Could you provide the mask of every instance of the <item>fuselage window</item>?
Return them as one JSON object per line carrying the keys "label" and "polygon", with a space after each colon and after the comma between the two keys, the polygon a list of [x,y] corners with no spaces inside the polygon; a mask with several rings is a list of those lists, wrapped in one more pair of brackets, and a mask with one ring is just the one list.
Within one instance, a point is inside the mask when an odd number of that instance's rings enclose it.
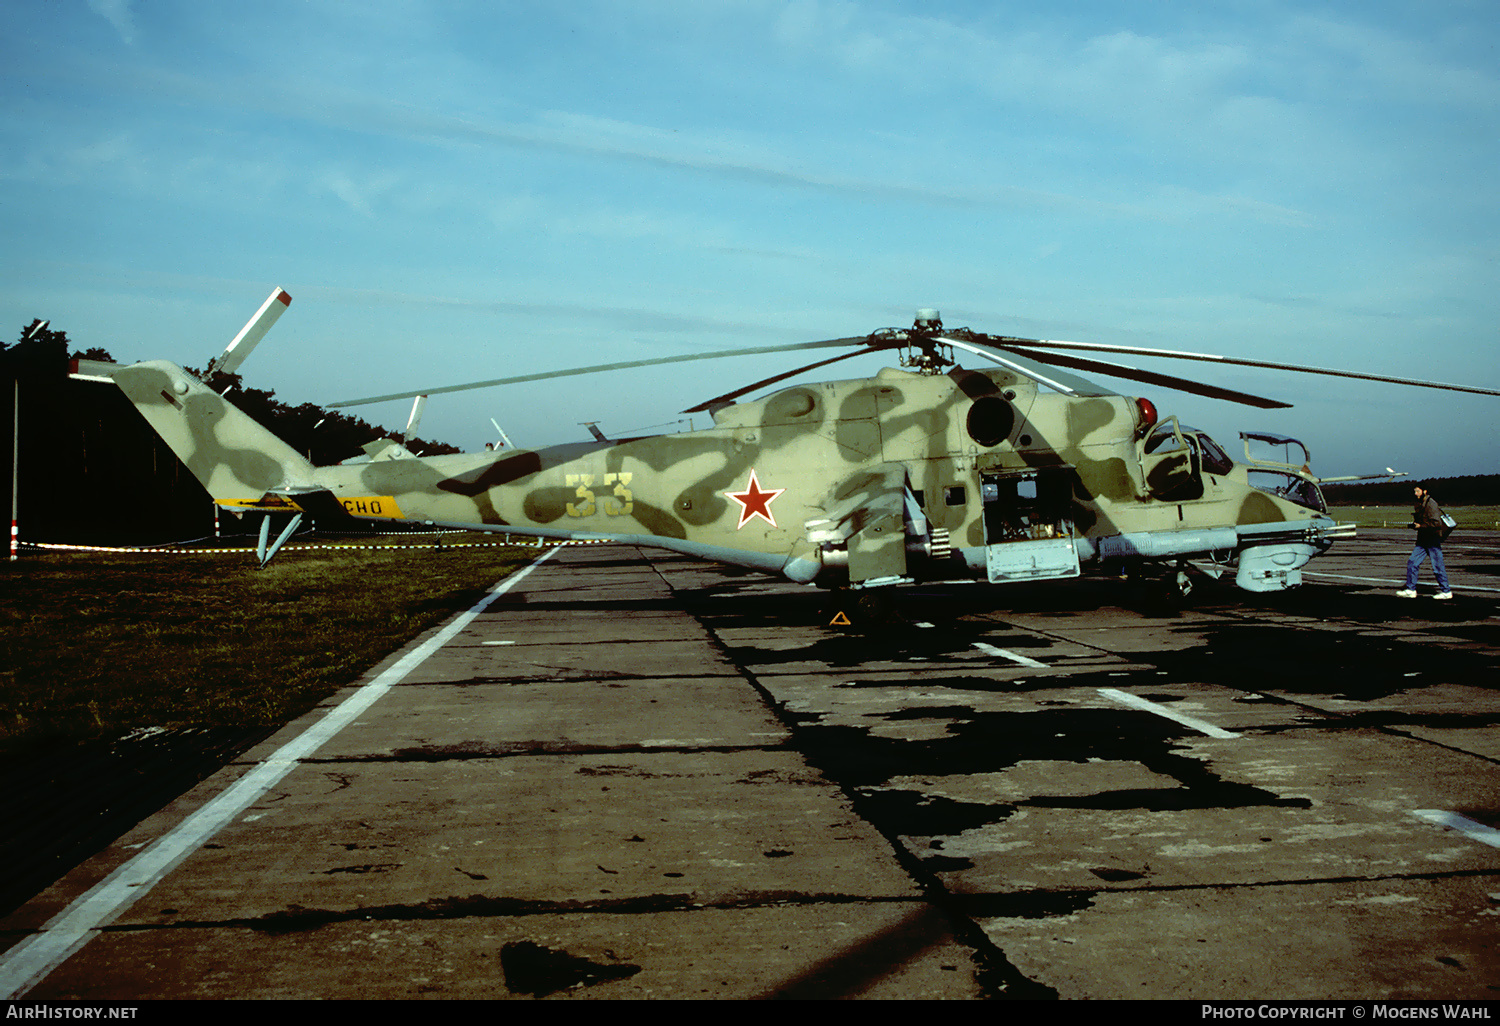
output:
{"label": "fuselage window", "polygon": [[1203,471],[1220,476],[1228,474],[1234,466],[1233,462],[1213,440],[1205,434],[1199,433],[1197,437],[1199,444]]}
{"label": "fuselage window", "polygon": [[[1163,450],[1176,447],[1176,436],[1173,432],[1170,423],[1159,427],[1147,440],[1144,450],[1145,454],[1153,454]],[[1191,447],[1191,435],[1184,433],[1184,439]]]}

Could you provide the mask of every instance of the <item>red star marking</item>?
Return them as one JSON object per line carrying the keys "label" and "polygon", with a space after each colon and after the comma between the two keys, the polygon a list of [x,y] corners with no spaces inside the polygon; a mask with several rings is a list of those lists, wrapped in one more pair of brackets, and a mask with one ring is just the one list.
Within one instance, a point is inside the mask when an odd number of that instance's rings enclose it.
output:
{"label": "red star marking", "polygon": [[778,526],[770,509],[770,503],[787,489],[762,490],[757,480],[755,472],[752,467],[747,488],[741,492],[723,492],[742,506],[737,529],[742,528],[752,517],[761,517],[773,527]]}

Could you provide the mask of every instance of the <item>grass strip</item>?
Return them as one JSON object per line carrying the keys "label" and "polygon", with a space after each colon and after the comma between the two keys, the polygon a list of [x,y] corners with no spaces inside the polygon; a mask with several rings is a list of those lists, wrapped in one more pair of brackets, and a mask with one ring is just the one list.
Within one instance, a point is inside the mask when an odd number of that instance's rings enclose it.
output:
{"label": "grass strip", "polygon": [[[1353,523],[1362,527],[1381,528],[1402,528],[1411,522],[1412,508],[1410,504],[1399,506],[1383,506],[1331,505],[1328,514],[1340,522]],[[1492,531],[1500,529],[1500,506],[1484,505],[1480,506],[1467,506],[1443,507],[1458,523],[1458,531]]]}
{"label": "grass strip", "polygon": [[284,552],[263,570],[244,554],[32,554],[5,566],[0,594],[0,756],[19,754],[49,743],[113,737],[142,727],[274,727],[299,715],[425,630],[472,606],[490,586],[538,554],[533,547],[452,550],[414,549]]}

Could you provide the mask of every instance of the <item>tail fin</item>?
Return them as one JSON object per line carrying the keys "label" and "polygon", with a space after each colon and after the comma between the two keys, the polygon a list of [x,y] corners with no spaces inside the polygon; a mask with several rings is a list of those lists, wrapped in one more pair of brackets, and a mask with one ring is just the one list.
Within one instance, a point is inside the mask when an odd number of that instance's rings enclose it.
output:
{"label": "tail fin", "polygon": [[314,466],[284,442],[177,365],[164,361],[154,361],[110,368],[107,372],[145,419],[216,500],[237,500],[237,504],[258,500],[268,492],[304,492],[316,487]]}

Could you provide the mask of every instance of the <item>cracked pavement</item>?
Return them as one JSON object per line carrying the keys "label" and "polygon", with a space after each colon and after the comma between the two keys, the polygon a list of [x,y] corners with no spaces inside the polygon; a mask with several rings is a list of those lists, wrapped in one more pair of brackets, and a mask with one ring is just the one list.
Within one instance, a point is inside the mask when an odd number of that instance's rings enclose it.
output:
{"label": "cracked pavement", "polygon": [[[30,991],[29,998],[272,997],[642,998],[646,997],[1495,998],[1500,977],[1500,852],[1482,832],[1500,826],[1500,634],[1495,543],[1479,539],[1449,555],[1457,601],[1401,603],[1372,574],[1400,572],[1399,539],[1373,533],[1317,561],[1304,590],[1266,600],[1207,584],[1185,610],[1137,608],[1119,582],[915,589],[895,620],[873,631],[831,629],[819,593],[661,553],[602,547],[565,550],[500,599],[211,837]],[[0,923],[6,945],[19,943],[72,900],[308,726],[299,721],[231,764]],[[1438,826],[1420,810],[1442,810],[1478,831]]]}

